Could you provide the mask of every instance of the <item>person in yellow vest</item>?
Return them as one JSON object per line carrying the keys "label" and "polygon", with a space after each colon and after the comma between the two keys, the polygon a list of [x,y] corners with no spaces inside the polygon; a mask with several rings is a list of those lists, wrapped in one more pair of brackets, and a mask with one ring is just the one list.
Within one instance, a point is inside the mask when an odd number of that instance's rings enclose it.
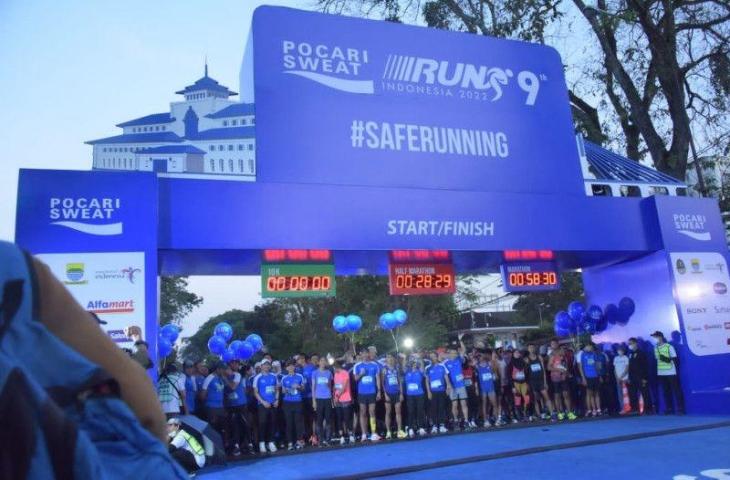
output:
{"label": "person in yellow vest", "polygon": [[181,428],[181,423],[179,418],[170,418],[167,424],[169,440],[169,447],[172,457],[189,473],[196,471],[204,466],[206,458],[204,448],[196,438]]}
{"label": "person in yellow vest", "polygon": [[657,374],[659,382],[662,386],[665,408],[664,415],[675,414],[674,396],[676,397],[677,409],[677,413],[684,414],[684,401],[677,370],[677,355],[673,346],[667,342],[662,332],[656,331],[650,335],[657,341],[654,349],[657,362]]}

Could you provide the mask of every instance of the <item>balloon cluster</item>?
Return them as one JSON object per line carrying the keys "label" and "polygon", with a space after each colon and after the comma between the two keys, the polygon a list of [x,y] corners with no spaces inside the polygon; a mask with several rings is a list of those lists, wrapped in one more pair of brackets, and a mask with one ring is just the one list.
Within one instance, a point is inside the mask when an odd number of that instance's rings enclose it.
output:
{"label": "balloon cluster", "polygon": [[563,336],[582,334],[590,334],[599,333],[608,329],[609,324],[616,324],[625,325],[633,314],[635,310],[635,305],[633,300],[627,297],[620,299],[619,305],[609,304],[604,310],[597,305],[592,305],[587,310],[582,303],[577,301],[571,302],[568,306],[567,311],[561,311],[556,314],[555,319],[554,327],[556,335]]}
{"label": "balloon cluster", "polygon": [[385,313],[380,316],[379,321],[382,328],[386,330],[392,330],[396,328],[400,327],[406,323],[408,317],[406,311],[399,309],[389,313]]}
{"label": "balloon cluster", "polygon": [[248,360],[257,352],[263,348],[263,339],[257,334],[251,334],[244,340],[232,340],[229,345],[228,342],[233,336],[233,329],[227,322],[222,322],[215,326],[213,335],[209,339],[207,344],[210,352],[215,355],[219,355],[225,363],[235,360]]}
{"label": "balloon cluster", "polygon": [[174,344],[179,336],[180,329],[177,325],[171,324],[166,324],[159,331],[157,344],[158,350],[158,357],[165,358],[172,353]]}
{"label": "balloon cluster", "polygon": [[338,334],[353,333],[358,331],[362,328],[363,322],[361,317],[355,314],[351,314],[346,316],[341,315],[335,316],[332,322],[333,328]]}

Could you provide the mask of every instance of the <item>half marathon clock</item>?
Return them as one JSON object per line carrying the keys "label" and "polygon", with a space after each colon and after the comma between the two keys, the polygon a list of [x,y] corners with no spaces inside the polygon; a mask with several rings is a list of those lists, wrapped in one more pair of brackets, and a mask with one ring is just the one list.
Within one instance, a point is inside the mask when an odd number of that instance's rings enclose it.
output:
{"label": "half marathon clock", "polygon": [[456,287],[455,269],[451,261],[450,251],[441,251],[415,250],[411,251],[392,251],[390,256],[389,271],[389,289],[391,295],[427,295],[450,294],[455,293]]}

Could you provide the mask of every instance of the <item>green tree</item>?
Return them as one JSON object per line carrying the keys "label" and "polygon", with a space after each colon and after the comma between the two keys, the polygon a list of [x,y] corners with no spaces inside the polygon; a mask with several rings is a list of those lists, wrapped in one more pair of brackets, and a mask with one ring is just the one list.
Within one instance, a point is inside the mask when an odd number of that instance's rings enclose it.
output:
{"label": "green tree", "polygon": [[565,310],[570,302],[575,301],[584,301],[585,298],[581,274],[578,272],[563,272],[561,275],[561,288],[555,291],[541,292],[536,292],[521,294],[514,307],[520,317],[531,323],[538,323],[541,317],[543,327],[548,330],[552,331],[553,327],[555,314],[561,310]]}
{"label": "green tree", "polygon": [[161,325],[172,323],[179,325],[182,319],[190,313],[191,311],[202,303],[203,299],[194,293],[189,291],[187,277],[170,277],[162,276],[161,281],[160,306],[160,316],[159,321]]}

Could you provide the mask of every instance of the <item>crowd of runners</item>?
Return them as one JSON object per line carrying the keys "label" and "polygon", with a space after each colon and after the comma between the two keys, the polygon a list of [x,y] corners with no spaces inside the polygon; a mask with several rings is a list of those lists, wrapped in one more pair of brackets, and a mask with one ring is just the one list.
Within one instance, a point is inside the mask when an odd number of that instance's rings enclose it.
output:
{"label": "crowd of runners", "polygon": [[160,380],[159,392],[163,408],[170,418],[186,413],[200,416],[222,434],[228,455],[239,456],[245,453],[270,453],[281,449],[296,450],[311,446],[322,447],[408,438],[481,428],[497,428],[507,424],[538,421],[547,422],[573,421],[580,417],[653,412],[653,394],[649,381],[657,372],[665,393],[665,413],[674,413],[674,398],[680,414],[684,409],[677,378],[675,349],[656,331],[654,355],[642,351],[636,338],[604,350],[591,343],[574,347],[553,339],[546,345],[529,344],[524,348],[466,349],[461,341],[452,348],[380,356],[374,347],[339,357],[300,354],[281,362],[266,355],[254,365],[233,360],[227,364],[219,361],[210,365],[185,360],[182,373],[173,365],[167,366]]}

